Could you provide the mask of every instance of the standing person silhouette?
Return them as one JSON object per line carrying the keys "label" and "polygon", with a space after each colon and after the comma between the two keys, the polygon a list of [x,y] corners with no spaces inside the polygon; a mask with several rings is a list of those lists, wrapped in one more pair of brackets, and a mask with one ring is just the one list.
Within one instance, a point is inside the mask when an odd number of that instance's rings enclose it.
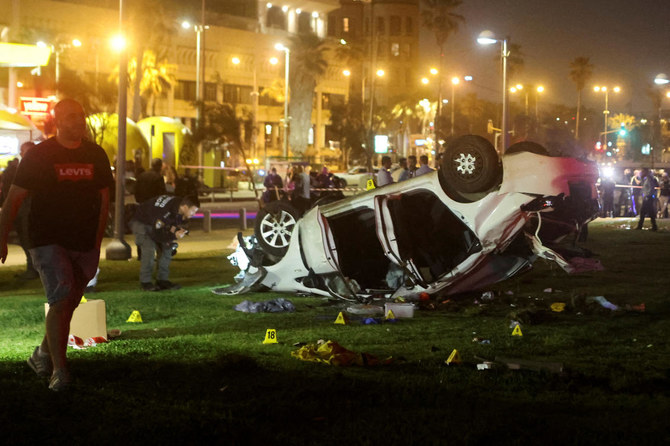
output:
{"label": "standing person silhouette", "polygon": [[108,157],[100,146],[85,139],[87,134],[86,117],[83,107],[76,100],[64,99],[55,106],[54,112],[57,134],[30,150],[20,164],[0,217],[0,260],[4,263],[7,257],[7,235],[21,204],[27,195],[31,198],[28,227],[31,257],[42,281],[49,307],[46,317],[46,332],[41,343],[26,362],[40,376],[49,377],[49,390],[60,391],[66,389],[72,381],[66,358],[67,341],[73,312],[79,304],[86,285],[95,274],[100,259],[100,247],[107,219],[110,187],[114,184]]}

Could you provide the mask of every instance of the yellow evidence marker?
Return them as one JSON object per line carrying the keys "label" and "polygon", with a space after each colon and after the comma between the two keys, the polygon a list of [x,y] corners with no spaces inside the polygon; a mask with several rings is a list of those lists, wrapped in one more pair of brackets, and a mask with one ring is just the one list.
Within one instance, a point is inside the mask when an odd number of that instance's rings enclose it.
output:
{"label": "yellow evidence marker", "polygon": [[445,362],[448,365],[455,364],[459,364],[462,362],[460,356],[459,352],[455,349],[454,349],[448,358]]}
{"label": "yellow evidence marker", "polygon": [[88,300],[84,297],[86,296],[82,296],[80,303],[86,303],[87,301]]}
{"label": "yellow evidence marker", "polygon": [[139,311],[135,310],[134,310],[126,322],[138,323],[142,323],[143,322]]}
{"label": "yellow evidence marker", "polygon": [[265,338],[263,342],[263,344],[273,344],[278,343],[276,329],[267,329],[266,332]]}
{"label": "yellow evidence marker", "polygon": [[385,317],[386,320],[395,320],[396,318],[396,317],[391,309],[389,309]]}
{"label": "yellow evidence marker", "polygon": [[335,321],[334,320],[334,324],[347,325],[349,322],[347,317],[343,312],[339,312],[339,313]]}
{"label": "yellow evidence marker", "polygon": [[366,185],[366,190],[371,190],[376,188],[375,184],[373,179],[368,179]]}
{"label": "yellow evidence marker", "polygon": [[516,325],[512,333],[512,336],[523,336],[520,325]]}

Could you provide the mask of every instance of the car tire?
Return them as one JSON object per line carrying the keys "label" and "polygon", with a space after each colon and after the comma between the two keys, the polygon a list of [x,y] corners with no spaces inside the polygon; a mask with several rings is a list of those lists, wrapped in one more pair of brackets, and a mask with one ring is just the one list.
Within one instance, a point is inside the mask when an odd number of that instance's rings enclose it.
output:
{"label": "car tire", "polygon": [[299,218],[299,213],[294,207],[287,203],[282,201],[275,201],[267,204],[258,212],[255,221],[254,230],[258,243],[263,251],[275,257],[283,257],[288,248],[292,233]]}
{"label": "car tire", "polygon": [[479,193],[488,191],[500,184],[502,170],[500,160],[496,151],[492,144],[484,138],[476,135],[466,135],[453,140],[447,147],[442,157],[441,174],[445,183],[459,193]]}
{"label": "car tire", "polygon": [[543,146],[535,142],[529,141],[522,141],[511,145],[505,152],[505,154],[509,154],[523,152],[528,152],[536,154],[541,155],[549,156],[547,149]]}

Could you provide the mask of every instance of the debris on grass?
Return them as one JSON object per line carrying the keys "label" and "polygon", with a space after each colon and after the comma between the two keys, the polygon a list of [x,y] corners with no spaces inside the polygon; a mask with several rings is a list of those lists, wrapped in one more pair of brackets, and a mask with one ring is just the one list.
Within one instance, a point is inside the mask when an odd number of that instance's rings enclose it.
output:
{"label": "debris on grass", "polygon": [[363,366],[372,366],[391,363],[394,359],[390,357],[384,360],[380,360],[371,354],[365,353],[360,353],[348,350],[334,341],[326,341],[320,340],[313,344],[308,344],[295,351],[291,352],[291,356],[304,361],[326,363],[324,364],[339,366],[350,366],[354,365]]}
{"label": "debris on grass", "polygon": [[495,357],[495,362],[499,362],[505,364],[511,370],[517,370],[524,369],[536,371],[547,371],[553,373],[563,373],[563,364],[556,362],[545,362],[529,360],[517,358]]}
{"label": "debris on grass", "polygon": [[358,305],[353,305],[347,308],[346,311],[352,314],[361,315],[367,315],[371,316],[378,315],[384,315],[384,309],[382,306],[366,304],[356,304]]}
{"label": "debris on grass", "polygon": [[586,304],[590,303],[595,302],[597,303],[604,308],[614,311],[618,311],[620,308],[616,305],[610,302],[603,296],[594,296],[590,297],[586,297]]}
{"label": "debris on grass", "polygon": [[254,302],[247,300],[245,300],[239,304],[234,306],[234,310],[246,313],[259,313],[268,312],[272,313],[287,312],[295,312],[295,305],[289,300],[282,298],[275,299],[263,302]]}

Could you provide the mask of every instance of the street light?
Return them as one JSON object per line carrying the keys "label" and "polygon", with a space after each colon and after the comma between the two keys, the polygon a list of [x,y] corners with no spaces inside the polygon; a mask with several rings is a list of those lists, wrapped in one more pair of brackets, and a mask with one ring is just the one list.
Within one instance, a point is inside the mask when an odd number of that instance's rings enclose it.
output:
{"label": "street light", "polygon": [[116,158],[115,181],[115,204],[114,239],[107,246],[105,254],[107,260],[128,260],[131,256],[131,248],[124,239],[125,229],[124,217],[125,177],[126,145],[127,92],[127,72],[128,68],[127,53],[125,46],[124,34],[123,9],[123,0],[119,0],[119,36],[116,41],[119,52],[119,74],[118,97],[118,131],[117,138],[118,144]]}
{"label": "street light", "polygon": [[486,30],[481,32],[477,39],[477,42],[482,45],[489,45],[497,43],[501,43],[502,73],[502,122],[501,126],[502,140],[501,154],[503,154],[507,148],[509,139],[508,128],[508,112],[507,79],[507,60],[509,55],[507,38],[503,39],[497,39],[491,31]]}
{"label": "street light", "polygon": [[[204,82],[204,58],[201,58],[201,45],[204,51],[204,31],[210,28],[204,23],[205,0],[202,0],[202,9],[201,24],[192,25],[187,21],[183,21],[181,25],[183,29],[189,29],[192,27],[196,34],[196,107],[196,130],[200,127],[202,116],[203,107],[202,103],[204,100],[203,96]],[[198,145],[198,177],[203,178],[202,166],[204,161],[203,158],[202,141]]]}
{"label": "street light", "polygon": [[[603,147],[607,146],[608,119],[610,113],[609,108],[609,88],[606,86],[595,86],[593,91],[598,92],[605,94],[605,108],[603,112],[604,116],[604,129],[603,136],[604,140],[603,143]],[[618,94],[621,90],[619,86],[615,86],[612,91]]]}
{"label": "street light", "polygon": [[[657,121],[656,130],[655,134],[657,141],[656,145],[661,146],[662,138],[661,139],[662,132],[661,128],[662,114],[662,102],[663,98],[661,95],[658,99],[658,114]],[[660,73],[655,77],[654,82],[655,84],[660,87],[668,84],[670,81],[665,73]],[[651,152],[652,157],[651,160],[653,169],[653,163],[654,159],[653,156],[653,152]],[[666,97],[670,98],[670,91],[666,93]]]}
{"label": "street light", "polygon": [[543,93],[545,89],[544,87],[540,85],[536,88],[536,92],[538,93],[536,96],[535,105],[535,109],[536,121],[540,120],[539,119],[538,116],[538,107],[539,97],[539,93]]}
{"label": "street light", "polygon": [[44,48],[50,48],[52,53],[54,53],[56,57],[55,60],[55,85],[56,97],[59,93],[60,65],[60,54],[64,52],[66,49],[74,47],[78,48],[82,46],[82,42],[75,38],[68,43],[48,44],[42,41],[39,41],[35,44],[39,47]]}
{"label": "street light", "polygon": [[284,158],[288,158],[288,123],[289,119],[288,110],[289,79],[290,50],[284,45],[280,43],[275,44],[275,49],[279,51],[283,51],[285,54],[285,64],[284,107],[284,137],[283,154]]}
{"label": "street light", "polygon": [[670,81],[665,73],[660,73],[655,77],[654,82],[655,84],[660,85],[664,85],[669,83]]}

